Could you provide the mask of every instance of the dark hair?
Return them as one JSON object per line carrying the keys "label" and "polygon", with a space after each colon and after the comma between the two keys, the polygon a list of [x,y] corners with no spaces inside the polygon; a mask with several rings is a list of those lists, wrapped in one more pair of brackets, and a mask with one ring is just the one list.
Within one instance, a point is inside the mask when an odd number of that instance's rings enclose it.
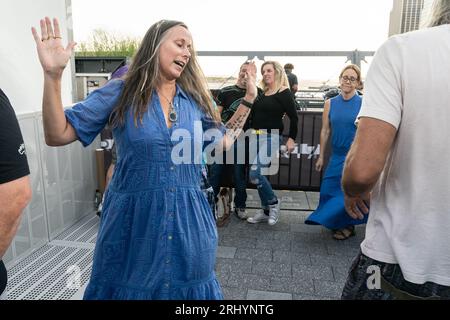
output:
{"label": "dark hair", "polygon": [[[160,78],[160,66],[159,58],[160,48],[169,30],[176,26],[180,26],[188,29],[184,22],[169,20],[161,20],[150,27],[133,59],[128,71],[124,78],[124,89],[117,105],[111,115],[110,121],[113,127],[122,126],[125,122],[126,114],[130,108],[133,112],[135,125],[137,126],[138,119],[142,122],[143,115],[147,110],[149,101],[151,100],[153,92],[159,84]],[[208,88],[206,79],[199,65],[195,51],[192,45],[190,59],[177,81],[181,88],[193,98],[197,102],[204,112],[210,115],[214,120],[219,121],[219,118],[215,108],[214,102]]]}

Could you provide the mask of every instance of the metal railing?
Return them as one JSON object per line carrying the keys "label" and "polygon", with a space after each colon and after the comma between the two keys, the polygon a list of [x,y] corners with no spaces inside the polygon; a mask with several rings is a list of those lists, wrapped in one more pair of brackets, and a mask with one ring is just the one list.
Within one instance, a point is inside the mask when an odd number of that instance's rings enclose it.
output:
{"label": "metal railing", "polygon": [[342,56],[347,58],[347,60],[361,67],[361,61],[365,61],[366,57],[372,56],[376,53],[373,51],[360,51],[356,49],[352,51],[197,51],[197,56],[222,57],[240,57],[247,57],[248,59],[252,59],[256,57],[260,60],[265,60],[265,56],[274,57],[337,57]]}

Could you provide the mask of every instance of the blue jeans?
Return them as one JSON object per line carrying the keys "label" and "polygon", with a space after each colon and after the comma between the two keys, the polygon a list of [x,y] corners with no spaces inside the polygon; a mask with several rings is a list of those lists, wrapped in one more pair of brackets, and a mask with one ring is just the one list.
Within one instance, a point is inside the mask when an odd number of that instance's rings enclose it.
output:
{"label": "blue jeans", "polygon": [[[271,133],[264,133],[252,135],[250,150],[251,165],[249,174],[250,182],[256,185],[261,202],[262,207],[265,208],[270,205],[276,204],[278,200],[269,181],[265,175],[269,171],[273,170],[269,168],[274,168],[273,160],[277,157],[281,139],[279,135]],[[278,167],[276,167],[276,172],[278,171]]]}
{"label": "blue jeans", "polygon": [[[234,200],[235,208],[246,208],[246,204],[247,194],[246,189],[247,185],[245,173],[246,164],[237,164],[237,143],[235,143],[233,147],[234,147],[235,157],[234,156],[233,172],[235,195]],[[226,164],[219,164],[215,163],[210,166],[209,181],[214,190],[214,195],[217,202],[217,198],[220,191],[220,183],[223,172],[225,168]]]}
{"label": "blue jeans", "polygon": [[214,192],[208,180],[208,173],[206,167],[203,167],[202,170],[201,189],[205,196],[211,209],[214,218],[217,220],[217,215],[215,205],[214,196]]}

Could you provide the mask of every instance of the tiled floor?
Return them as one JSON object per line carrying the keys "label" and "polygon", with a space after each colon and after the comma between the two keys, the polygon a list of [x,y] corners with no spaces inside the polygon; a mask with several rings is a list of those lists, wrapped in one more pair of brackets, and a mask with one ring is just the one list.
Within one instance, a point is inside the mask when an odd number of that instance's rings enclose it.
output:
{"label": "tiled floor", "polygon": [[[311,211],[317,207],[318,201],[318,193],[281,191],[277,191],[277,195],[282,201],[282,209],[279,222],[274,226],[263,224],[252,225],[233,216],[228,225],[219,229],[219,243],[216,270],[224,291],[225,299],[284,299],[339,299],[352,258],[358,253],[360,243],[364,236],[364,225],[356,228],[357,236],[342,242],[332,239],[331,232],[322,227],[305,225],[304,221]],[[249,190],[249,198],[248,205],[254,207],[258,206],[256,190]],[[249,209],[250,215],[254,214],[257,209]]]}
{"label": "tiled floor", "polygon": [[[235,300],[294,299],[339,299],[351,260],[358,252],[360,243],[364,236],[364,226],[357,227],[357,236],[342,242],[332,239],[329,231],[319,226],[308,226],[304,224],[305,217],[317,206],[319,193],[283,191],[276,191],[282,201],[280,221],[274,226],[263,224],[250,224],[233,216],[225,227],[219,228],[219,244],[217,255],[216,272],[222,286],[225,299]],[[56,239],[13,266],[9,269],[8,299],[81,299],[85,287],[91,271],[91,263],[98,222],[98,218],[94,215],[85,218],[63,233]],[[249,190],[248,203],[250,215],[254,214],[259,202],[256,190]],[[76,271],[70,268],[78,265]]]}

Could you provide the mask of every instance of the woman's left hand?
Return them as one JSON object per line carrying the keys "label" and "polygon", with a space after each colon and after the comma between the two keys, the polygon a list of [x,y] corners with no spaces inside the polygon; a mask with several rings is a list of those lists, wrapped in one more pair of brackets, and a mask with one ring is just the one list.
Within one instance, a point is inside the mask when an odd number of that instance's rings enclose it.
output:
{"label": "woman's left hand", "polygon": [[286,145],[288,153],[292,153],[290,152],[294,151],[295,147],[295,141],[291,138],[289,138],[286,143]]}

